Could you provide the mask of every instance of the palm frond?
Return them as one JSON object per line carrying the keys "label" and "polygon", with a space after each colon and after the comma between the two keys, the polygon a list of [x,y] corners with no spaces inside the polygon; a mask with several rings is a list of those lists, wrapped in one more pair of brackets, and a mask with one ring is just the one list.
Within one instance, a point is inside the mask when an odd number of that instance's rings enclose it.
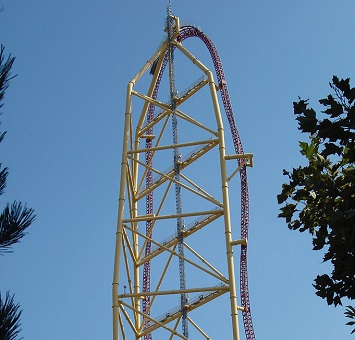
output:
{"label": "palm frond", "polygon": [[22,237],[26,235],[26,230],[29,226],[35,219],[34,209],[30,208],[27,208],[25,204],[24,208],[21,203],[16,201],[10,205],[8,204],[0,215],[0,254],[12,252],[11,246],[19,241]]}
{"label": "palm frond", "polygon": [[[22,312],[19,304],[15,304],[14,299],[14,295],[10,296],[10,294],[7,290],[4,300],[0,292],[0,339],[5,340],[15,340],[22,329],[19,327],[21,326],[20,319]],[[19,340],[24,338],[20,338]]]}

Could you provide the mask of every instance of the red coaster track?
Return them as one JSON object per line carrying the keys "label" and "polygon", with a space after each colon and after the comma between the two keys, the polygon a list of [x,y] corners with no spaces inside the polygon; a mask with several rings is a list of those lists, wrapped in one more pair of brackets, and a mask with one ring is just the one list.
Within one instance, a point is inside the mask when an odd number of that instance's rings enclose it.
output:
{"label": "red coaster track", "polygon": [[[194,26],[187,25],[180,28],[180,33],[176,38],[179,43],[186,39],[192,37],[196,37],[203,41],[209,51],[211,57],[213,62],[220,90],[222,101],[230,128],[236,154],[244,154],[242,143],[236,125],[226,80],[221,60],[217,50],[210,38]],[[253,326],[250,305],[248,285],[247,258],[247,245],[241,245],[240,268],[240,289],[241,305],[244,309],[243,316],[244,327],[247,340],[256,340]],[[242,165],[240,170],[241,194],[241,239],[248,239],[249,215],[249,197],[247,177],[246,165]],[[168,61],[168,55],[166,53],[152,96],[156,100],[162,76],[166,65]],[[143,286],[143,291],[149,291],[150,283],[150,273],[149,262],[145,267],[145,272]],[[147,213],[152,213],[152,203],[153,197],[149,195],[147,198]],[[145,312],[149,309],[149,300],[143,302],[143,308]],[[151,105],[149,109],[150,120],[155,108]],[[147,235],[151,236],[150,223],[147,226]],[[150,163],[150,153],[147,153],[146,162]],[[150,244],[147,244],[146,253],[150,254]],[[151,147],[151,142],[147,140],[146,148]],[[151,340],[151,333],[144,338],[147,340]],[[151,179],[147,177],[147,186],[150,183]],[[238,159],[239,166],[243,159]],[[148,174],[148,177],[152,175]]]}

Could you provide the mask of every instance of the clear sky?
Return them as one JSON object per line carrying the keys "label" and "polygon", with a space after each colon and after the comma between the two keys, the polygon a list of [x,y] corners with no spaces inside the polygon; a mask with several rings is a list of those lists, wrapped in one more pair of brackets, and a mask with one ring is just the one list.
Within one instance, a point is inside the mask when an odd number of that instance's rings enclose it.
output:
{"label": "clear sky", "polygon": [[[3,129],[9,131],[1,146],[1,162],[11,169],[6,192],[1,198],[2,205],[15,199],[25,202],[36,210],[37,220],[30,228],[29,233],[14,249],[14,253],[0,257],[0,288],[2,293],[11,289],[24,310],[22,320],[24,339],[79,340],[111,339],[111,289],[117,209],[126,85],[151,55],[164,37],[163,29],[167,2],[162,0],[130,1],[108,0],[44,1],[0,0],[0,7],[6,8],[0,15],[0,41],[16,58],[13,73],[18,74],[7,91],[1,117]],[[282,168],[290,169],[302,162],[297,141],[308,138],[299,134],[291,105],[298,97],[309,98],[313,106],[330,92],[328,84],[334,74],[340,77],[350,77],[355,85],[354,57],[355,53],[355,2],[351,0],[257,0],[249,1],[173,0],[173,12],[184,22],[197,24],[215,43],[221,56],[245,152],[253,152],[255,166],[248,171],[251,201],[251,220],[249,244],[249,273],[251,306],[256,335],[259,340],[294,339],[352,339],[341,308],[327,307],[326,302],[315,296],[312,282],[316,275],[326,272],[329,268],[321,263],[322,256],[311,250],[311,236],[289,231],[283,220],[277,218],[278,210],[276,197],[286,179],[282,175]],[[219,339],[230,339],[231,335],[221,329]]]}

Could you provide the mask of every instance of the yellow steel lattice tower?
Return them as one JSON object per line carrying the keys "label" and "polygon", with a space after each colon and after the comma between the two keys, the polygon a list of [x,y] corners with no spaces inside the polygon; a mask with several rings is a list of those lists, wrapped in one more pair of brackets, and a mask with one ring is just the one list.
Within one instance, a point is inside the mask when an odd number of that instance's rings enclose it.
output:
{"label": "yellow steel lattice tower", "polygon": [[[233,241],[229,192],[229,182],[238,173],[246,178],[246,166],[252,166],[252,155],[243,152],[235,126],[230,126],[236,153],[227,154],[224,129],[217,92],[220,91],[228,117],[228,96],[224,76],[218,68],[219,58],[209,40],[198,28],[191,26],[180,26],[179,19],[169,14],[167,20],[167,38],[133,79],[128,83],[127,89],[120,185],[112,298],[113,302],[113,340],[124,339],[211,339],[218,326],[213,320],[228,319],[232,339],[240,340],[238,313],[243,313],[247,339],[255,339],[251,321],[248,294],[242,280],[246,278],[246,262],[243,270],[243,260],[247,246],[247,238],[243,229],[248,223],[248,205],[243,211],[243,201],[248,196],[247,187],[242,185],[242,237]],[[199,37],[206,45],[211,53],[218,79],[214,79],[213,72],[183,46],[182,41],[189,36]],[[192,71],[176,73],[176,82],[184,83],[184,79],[195,73],[200,76],[185,91],[171,90],[171,79],[164,79],[164,71],[167,63],[172,70],[178,56],[181,61],[190,65]],[[236,244],[242,248],[241,295],[242,304],[238,307],[233,248]],[[175,128],[179,123],[179,139],[172,137],[171,127]]]}

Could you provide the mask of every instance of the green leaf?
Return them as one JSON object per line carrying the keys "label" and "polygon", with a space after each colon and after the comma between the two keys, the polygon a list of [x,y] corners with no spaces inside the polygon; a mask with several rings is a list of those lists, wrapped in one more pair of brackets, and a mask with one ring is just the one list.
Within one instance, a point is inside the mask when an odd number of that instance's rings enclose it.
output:
{"label": "green leaf", "polygon": [[307,142],[301,142],[300,140],[299,145],[301,149],[301,154],[305,155],[307,154],[308,144]]}
{"label": "green leaf", "polygon": [[291,220],[293,215],[296,210],[296,204],[286,204],[285,206],[280,208],[281,212],[278,216],[279,217],[283,217],[285,218],[287,223],[289,223]]}
{"label": "green leaf", "polygon": [[323,112],[331,116],[331,118],[336,118],[338,117],[344,112],[342,104],[336,101],[332,95],[328,95],[328,97],[319,101],[323,106],[328,106],[328,109],[324,111]]}
{"label": "green leaf", "polygon": [[308,109],[303,112],[303,115],[299,115],[296,119],[299,123],[299,125],[298,129],[304,132],[314,133],[316,130],[315,128],[317,124],[316,113],[313,109]]}
{"label": "green leaf", "polygon": [[324,157],[326,157],[330,155],[337,154],[337,155],[341,155],[343,148],[333,143],[324,143],[325,148],[324,149],[321,153]]}
{"label": "green leaf", "polygon": [[310,194],[310,192],[308,190],[304,189],[300,189],[296,191],[292,198],[296,201],[305,201],[309,198]]}
{"label": "green leaf", "polygon": [[283,175],[288,176],[289,176],[289,172],[284,169],[283,170]]}
{"label": "green leaf", "polygon": [[343,127],[342,127],[340,122],[336,122],[332,123],[329,119],[325,119],[319,124],[318,131],[318,137],[323,139],[327,139],[327,138],[332,142],[334,142],[340,139],[344,138],[345,134]]}
{"label": "green leaf", "polygon": [[304,113],[307,109],[308,103],[308,99],[306,100],[302,100],[299,98],[300,99],[299,102],[293,102],[294,114],[298,115]]}
{"label": "green leaf", "polygon": [[325,111],[325,113],[331,116],[331,118],[335,118],[340,116],[344,112],[341,104],[337,102],[334,102],[332,106]]}

